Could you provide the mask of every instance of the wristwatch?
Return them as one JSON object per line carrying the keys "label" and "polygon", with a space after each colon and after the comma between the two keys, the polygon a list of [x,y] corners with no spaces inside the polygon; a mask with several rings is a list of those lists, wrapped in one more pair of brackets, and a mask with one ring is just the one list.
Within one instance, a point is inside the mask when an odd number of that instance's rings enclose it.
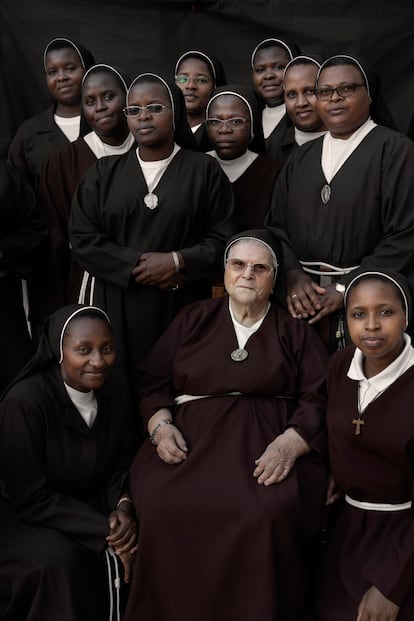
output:
{"label": "wristwatch", "polygon": [[346,287],[341,283],[337,282],[336,284],[335,282],[335,290],[343,296],[344,296],[345,291]]}

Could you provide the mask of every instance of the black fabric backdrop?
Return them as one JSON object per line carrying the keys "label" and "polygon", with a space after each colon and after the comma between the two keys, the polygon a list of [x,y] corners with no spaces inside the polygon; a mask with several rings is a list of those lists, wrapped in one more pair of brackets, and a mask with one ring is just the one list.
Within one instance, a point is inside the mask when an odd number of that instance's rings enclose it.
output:
{"label": "black fabric backdrop", "polygon": [[257,43],[268,36],[286,37],[297,42],[304,52],[324,57],[340,52],[361,55],[374,66],[381,77],[385,94],[399,130],[406,131],[414,109],[414,0],[225,0],[176,2],[172,1],[107,0],[0,0],[0,121],[0,156],[4,157],[13,134],[23,120],[43,110],[49,102],[43,74],[42,51],[49,40],[59,35],[78,40],[90,48],[98,62],[115,63],[125,68],[133,77],[143,71],[158,71],[172,76],[175,62],[180,53],[189,49],[200,48],[221,58],[230,81],[248,83],[250,79],[250,53]]}

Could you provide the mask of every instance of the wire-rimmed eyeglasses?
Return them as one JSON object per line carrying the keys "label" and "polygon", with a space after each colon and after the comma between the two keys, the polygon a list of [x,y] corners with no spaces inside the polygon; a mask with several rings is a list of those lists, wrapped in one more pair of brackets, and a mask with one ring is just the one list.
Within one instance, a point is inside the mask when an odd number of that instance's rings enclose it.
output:
{"label": "wire-rimmed eyeglasses", "polygon": [[216,118],[207,118],[205,122],[207,128],[216,129],[221,129],[224,127],[227,129],[238,130],[243,128],[246,123],[250,122],[250,120],[242,117],[234,117],[229,119],[223,120]]}
{"label": "wire-rimmed eyeglasses", "polygon": [[190,83],[192,81],[196,83],[198,85],[204,85],[209,84],[212,80],[207,76],[200,75],[198,76],[192,76],[185,74],[179,74],[175,76],[175,82],[178,84],[182,85],[186,85]]}
{"label": "wire-rimmed eyeglasses", "polygon": [[274,267],[268,264],[262,263],[254,263],[246,262],[242,260],[235,258],[227,258],[226,261],[226,265],[229,269],[235,273],[242,274],[250,267],[253,273],[257,276],[268,276],[274,271]]}
{"label": "wire-rimmed eyeglasses", "polygon": [[145,106],[128,106],[122,109],[126,117],[134,117],[139,116],[145,111],[147,115],[153,116],[162,114],[166,108],[166,106],[158,103],[152,103],[154,104],[149,104]]}

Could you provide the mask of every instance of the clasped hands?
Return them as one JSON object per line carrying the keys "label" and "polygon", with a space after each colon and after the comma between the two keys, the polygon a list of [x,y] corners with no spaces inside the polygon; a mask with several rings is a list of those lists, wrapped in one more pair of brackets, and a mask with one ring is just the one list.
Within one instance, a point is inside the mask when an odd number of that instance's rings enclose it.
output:
{"label": "clasped hands", "polygon": [[321,287],[300,269],[296,269],[288,271],[286,276],[287,290],[287,303],[288,309],[292,317],[300,319],[306,319],[310,317],[308,324],[314,324],[322,318],[343,307],[343,295],[336,291],[334,283],[325,287]]}
{"label": "clasped hands", "polygon": [[121,507],[111,512],[109,516],[109,534],[106,538],[108,545],[112,547],[115,553],[120,559],[123,565],[124,571],[124,579],[127,584],[130,579],[136,550],[137,530],[137,526],[134,511],[131,504],[130,508],[124,507],[124,502]]}
{"label": "clasped hands", "polygon": [[170,290],[174,290],[184,286],[185,278],[181,272],[177,272],[171,252],[148,252],[142,254],[136,267],[132,271],[132,276],[137,284],[151,286],[156,286],[162,289]]}

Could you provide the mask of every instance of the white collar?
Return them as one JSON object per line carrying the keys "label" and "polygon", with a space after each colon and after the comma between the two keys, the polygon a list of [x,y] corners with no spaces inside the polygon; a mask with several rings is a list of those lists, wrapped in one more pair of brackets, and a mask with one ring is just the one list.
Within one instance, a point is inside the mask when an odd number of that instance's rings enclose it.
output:
{"label": "white collar", "polygon": [[306,132],[300,129],[295,126],[294,130],[295,134],[295,142],[300,146],[325,134],[327,130],[311,132]]}
{"label": "white collar", "polygon": [[139,146],[137,147],[136,152],[137,158],[142,168],[147,169],[159,169],[168,167],[171,162],[175,156],[180,150],[181,147],[174,142],[173,152],[166,158],[161,160],[150,161],[146,161],[142,160],[139,154]]}
{"label": "white collar", "polygon": [[260,319],[251,326],[246,326],[242,324],[237,320],[231,307],[230,298],[229,299],[229,311],[235,332],[238,343],[239,348],[244,349],[245,346],[249,338],[259,329],[263,322],[271,306],[269,301],[265,314]]}
{"label": "white collar", "polygon": [[328,131],[325,136],[325,142],[331,142],[336,145],[341,146],[345,149],[344,145],[359,144],[362,140],[371,130],[378,125],[369,117],[366,121],[347,138],[345,139],[340,138],[336,138]]}
{"label": "white collar", "polygon": [[71,387],[64,382],[65,388],[70,399],[87,425],[91,427],[96,419],[98,407],[96,397],[94,391],[84,392],[79,391]]}
{"label": "white collar", "polygon": [[322,170],[328,183],[330,183],[333,178],[338,171],[372,129],[377,126],[370,118],[346,139],[334,138],[330,132],[326,132],[323,142],[321,161]]}
{"label": "white collar", "polygon": [[286,107],[284,103],[271,107],[266,105],[264,109],[263,110],[263,116],[266,117],[271,118],[280,117],[284,115],[286,111]]}
{"label": "white collar", "polygon": [[286,107],[284,103],[273,107],[266,106],[263,110],[262,115],[262,122],[264,138],[267,139],[271,134],[285,115],[286,113]]}
{"label": "white collar", "polygon": [[405,333],[403,334],[405,345],[403,350],[399,356],[389,365],[384,370],[370,378],[366,378],[363,368],[364,355],[360,349],[356,347],[347,375],[351,379],[369,383],[373,388],[379,392],[384,391],[414,364],[414,349],[411,343],[411,339],[409,335]]}
{"label": "white collar", "polygon": [[112,155],[122,155],[131,149],[135,141],[131,133],[130,132],[123,143],[119,145],[111,145],[104,143],[100,137],[93,131],[84,136],[84,140],[97,158],[98,159]]}
{"label": "white collar", "polygon": [[258,154],[247,150],[244,154],[237,158],[229,160],[223,160],[217,155],[216,151],[211,151],[207,154],[215,158],[218,162],[220,166],[225,173],[231,183],[235,182],[250,166],[254,162],[258,156]]}

